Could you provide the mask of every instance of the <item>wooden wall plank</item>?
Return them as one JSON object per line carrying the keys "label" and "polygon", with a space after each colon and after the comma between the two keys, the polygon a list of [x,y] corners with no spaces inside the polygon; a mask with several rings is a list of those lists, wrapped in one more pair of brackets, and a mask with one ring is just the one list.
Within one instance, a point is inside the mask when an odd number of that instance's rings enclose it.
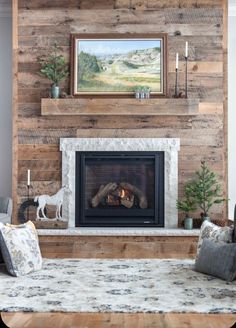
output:
{"label": "wooden wall plank", "polygon": [[[51,195],[56,193],[61,187],[61,182],[60,180],[58,181],[32,181],[31,186],[31,197],[42,194],[47,194]],[[19,198],[24,198],[27,193],[27,187],[24,181],[23,182],[19,181],[18,184],[18,194]]]}
{"label": "wooden wall plank", "polygon": [[50,2],[46,0],[36,0],[32,1],[24,0],[19,0],[19,8],[27,9],[48,8],[60,8],[64,9],[69,8],[88,9],[88,8],[92,10],[97,9],[104,9],[104,10],[113,8],[116,9],[120,8],[135,9],[153,9],[176,8],[197,8],[199,7],[214,8],[218,7],[221,8],[222,4],[221,0],[163,0],[99,0],[67,0],[65,3],[65,0],[54,0]]}
{"label": "wooden wall plank", "polygon": [[[18,118],[18,125],[20,129],[51,129],[46,133],[60,137],[60,130],[72,129],[67,131],[74,135],[73,129],[80,128],[88,129],[97,128],[123,128],[142,129],[146,128],[148,129],[152,128],[167,129],[180,129],[184,130],[193,128],[214,128],[218,129],[223,127],[222,116],[221,114],[214,115],[208,114],[201,115],[203,116],[187,115],[180,116],[176,115],[171,116],[165,115],[153,116],[143,115],[131,117],[122,116],[115,115],[107,117],[107,115],[103,116],[65,116],[62,121],[60,116],[49,116],[33,118]],[[34,135],[40,134],[40,130],[34,131]]]}
{"label": "wooden wall plank", "polygon": [[23,144],[25,145],[19,145],[18,148],[18,159],[21,160],[57,160],[61,160],[61,154],[59,150],[59,146],[57,145],[45,144],[47,145],[35,145],[37,144],[31,145],[27,145]]}
{"label": "wooden wall plank", "polygon": [[79,9],[80,1],[81,0],[67,0],[65,4],[65,0],[55,0],[51,1],[45,0],[36,0],[32,1],[24,0],[19,0],[19,8],[22,9],[22,8],[25,9],[30,10],[28,9],[40,8],[44,7],[45,8],[72,7],[78,7]]}

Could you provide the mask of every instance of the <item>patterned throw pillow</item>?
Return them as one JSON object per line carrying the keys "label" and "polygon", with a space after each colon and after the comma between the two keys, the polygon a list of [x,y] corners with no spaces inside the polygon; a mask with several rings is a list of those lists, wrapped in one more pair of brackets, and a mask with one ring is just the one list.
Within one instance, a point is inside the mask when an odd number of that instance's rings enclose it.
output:
{"label": "patterned throw pillow", "polygon": [[0,222],[0,246],[5,263],[8,271],[11,275],[16,276],[26,275],[27,274],[34,271],[40,270],[42,266],[42,258],[38,242],[38,238],[36,230],[33,223],[29,220],[27,223],[20,225],[16,226],[12,225],[5,225]]}
{"label": "patterned throw pillow", "polygon": [[208,221],[204,221],[201,227],[200,232],[197,248],[197,250],[196,261],[198,258],[198,256],[204,239],[209,239],[215,242],[233,243],[232,242],[233,226],[228,227],[220,227]]}

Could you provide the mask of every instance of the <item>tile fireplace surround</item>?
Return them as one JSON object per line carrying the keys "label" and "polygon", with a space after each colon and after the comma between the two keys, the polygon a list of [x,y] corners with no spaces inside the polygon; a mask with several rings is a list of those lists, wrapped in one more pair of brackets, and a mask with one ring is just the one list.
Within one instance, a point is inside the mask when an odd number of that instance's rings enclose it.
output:
{"label": "tile fireplace surround", "polygon": [[62,185],[66,185],[69,190],[65,193],[63,207],[63,217],[68,218],[69,222],[68,223],[69,228],[75,227],[75,152],[78,151],[164,151],[165,177],[165,196],[165,228],[177,228],[178,224],[178,213],[176,207],[176,200],[178,196],[178,152],[180,148],[180,140],[177,138],[60,138],[60,149],[62,152]]}

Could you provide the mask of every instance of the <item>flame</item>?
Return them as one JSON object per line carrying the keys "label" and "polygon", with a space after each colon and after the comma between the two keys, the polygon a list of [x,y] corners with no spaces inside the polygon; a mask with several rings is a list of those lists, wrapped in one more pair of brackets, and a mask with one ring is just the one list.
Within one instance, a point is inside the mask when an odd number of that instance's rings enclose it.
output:
{"label": "flame", "polygon": [[125,197],[125,190],[123,189],[121,189],[120,193],[120,197],[123,198]]}

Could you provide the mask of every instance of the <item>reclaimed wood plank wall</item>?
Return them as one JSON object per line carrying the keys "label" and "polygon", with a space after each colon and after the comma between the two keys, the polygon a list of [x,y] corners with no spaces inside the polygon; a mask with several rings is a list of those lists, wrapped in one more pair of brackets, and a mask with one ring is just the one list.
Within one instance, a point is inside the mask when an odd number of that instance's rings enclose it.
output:
{"label": "reclaimed wood plank wall", "polygon": [[[204,159],[219,174],[221,182],[225,182],[227,164],[226,147],[227,127],[225,122],[226,110],[227,89],[223,89],[226,70],[227,45],[223,48],[223,32],[228,23],[224,20],[224,11],[227,7],[227,2],[223,0],[107,0],[56,0],[52,1],[38,0],[18,0],[18,21],[17,25],[18,35],[18,56],[15,55],[18,72],[14,75],[18,80],[18,93],[15,91],[14,150],[14,170],[13,174],[14,202],[14,221],[17,222],[17,208],[27,196],[27,169],[31,169],[32,187],[31,196],[42,193],[52,194],[59,189],[61,182],[61,155],[59,151],[59,137],[94,136],[117,136],[121,135],[151,137],[181,137],[181,150],[179,154],[179,194],[183,194],[183,185],[200,166],[200,160]],[[47,52],[49,47],[56,42],[62,47],[64,55],[69,64],[70,36],[71,32],[84,33],[169,33],[168,45],[169,61],[168,76],[169,85],[168,90],[169,96],[174,95],[175,67],[175,53],[180,52],[180,81],[182,89],[184,88],[184,53],[185,41],[189,41],[189,98],[200,98],[199,115],[185,116],[93,116],[43,117],[40,112],[40,98],[48,96],[50,83],[38,74],[39,70],[37,58]],[[226,215],[226,206],[219,205],[213,209],[214,217],[220,218]],[[64,91],[69,92],[69,82],[65,81],[62,86]],[[225,195],[227,185],[223,183]],[[145,114],[145,105],[142,110]]]}

